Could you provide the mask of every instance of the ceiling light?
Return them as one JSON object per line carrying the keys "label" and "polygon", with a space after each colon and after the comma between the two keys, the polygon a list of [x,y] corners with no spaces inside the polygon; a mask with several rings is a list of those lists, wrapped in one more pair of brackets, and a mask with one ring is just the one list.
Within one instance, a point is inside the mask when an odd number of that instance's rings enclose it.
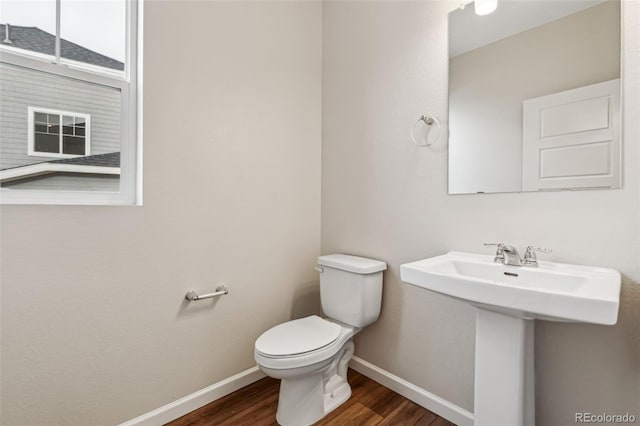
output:
{"label": "ceiling light", "polygon": [[486,15],[491,13],[496,10],[497,6],[497,0],[475,0],[474,4],[475,8],[475,13],[478,15]]}

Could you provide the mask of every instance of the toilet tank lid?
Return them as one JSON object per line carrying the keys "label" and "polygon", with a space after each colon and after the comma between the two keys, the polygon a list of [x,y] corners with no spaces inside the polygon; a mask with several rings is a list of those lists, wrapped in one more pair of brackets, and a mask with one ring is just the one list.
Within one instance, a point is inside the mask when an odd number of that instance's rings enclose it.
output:
{"label": "toilet tank lid", "polygon": [[324,266],[361,274],[368,274],[386,270],[387,266],[385,262],[362,257],[342,254],[332,254],[330,255],[320,256],[317,263],[322,266]]}

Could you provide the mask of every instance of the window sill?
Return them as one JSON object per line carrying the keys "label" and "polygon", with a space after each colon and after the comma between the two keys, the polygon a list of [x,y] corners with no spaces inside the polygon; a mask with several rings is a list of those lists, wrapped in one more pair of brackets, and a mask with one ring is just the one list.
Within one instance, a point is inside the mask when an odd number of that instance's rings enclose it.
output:
{"label": "window sill", "polygon": [[137,200],[133,194],[128,195],[120,192],[56,191],[30,190],[14,190],[6,188],[0,188],[0,204],[5,205],[95,205],[118,206],[142,206],[142,202]]}

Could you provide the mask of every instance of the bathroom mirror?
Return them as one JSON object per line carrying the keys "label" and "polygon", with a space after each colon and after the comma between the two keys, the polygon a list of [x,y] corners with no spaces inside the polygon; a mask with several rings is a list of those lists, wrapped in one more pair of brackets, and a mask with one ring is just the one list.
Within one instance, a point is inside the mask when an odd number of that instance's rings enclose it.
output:
{"label": "bathroom mirror", "polygon": [[546,0],[518,1],[498,0],[498,8],[490,15],[476,16],[473,3],[449,13],[449,194],[535,191],[546,190],[619,188],[621,184],[620,76],[621,20],[619,0],[591,1]]}

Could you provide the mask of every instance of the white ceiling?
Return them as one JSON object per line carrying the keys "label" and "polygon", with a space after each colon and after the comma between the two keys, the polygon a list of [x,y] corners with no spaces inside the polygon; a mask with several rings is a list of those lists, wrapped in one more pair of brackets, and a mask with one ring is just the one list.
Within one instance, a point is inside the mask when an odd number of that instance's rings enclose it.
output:
{"label": "white ceiling", "polygon": [[498,0],[498,7],[493,13],[483,16],[476,15],[472,3],[467,4],[464,9],[456,9],[449,14],[449,56],[452,57],[494,42],[520,32],[530,29],[599,4],[606,0]]}

